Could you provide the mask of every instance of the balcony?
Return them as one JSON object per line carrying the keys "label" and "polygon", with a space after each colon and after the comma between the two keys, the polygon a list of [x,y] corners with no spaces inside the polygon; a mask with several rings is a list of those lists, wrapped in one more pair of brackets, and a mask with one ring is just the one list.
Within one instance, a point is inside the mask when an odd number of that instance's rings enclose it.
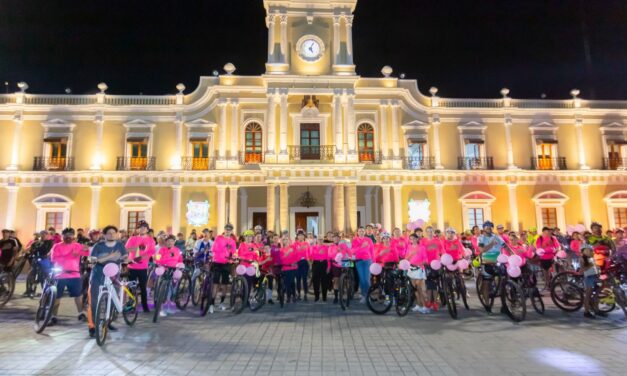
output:
{"label": "balcony", "polygon": [[244,165],[248,165],[259,164],[264,163],[264,156],[263,152],[259,151],[244,151],[239,153],[239,158],[240,164]]}
{"label": "balcony", "polygon": [[435,161],[434,157],[405,157],[404,160],[404,169],[413,170],[430,170],[434,169]]}
{"label": "balcony", "polygon": [[567,168],[566,161],[566,157],[556,157],[552,158],[531,158],[531,170],[566,170]]}
{"label": "balcony", "polygon": [[208,170],[213,170],[215,167],[214,158],[202,157],[181,157],[181,168],[184,170],[201,170],[199,171]]}
{"label": "balcony", "polygon": [[493,170],[494,168],[493,161],[493,157],[477,157],[479,158],[471,157],[458,157],[458,170]]}
{"label": "balcony", "polygon": [[627,158],[604,158],[603,163],[603,169],[606,170],[627,170]]}
{"label": "balcony", "polygon": [[121,171],[151,171],[155,170],[156,164],[156,157],[117,157],[116,170]]}
{"label": "balcony", "polygon": [[33,166],[33,171],[74,171],[74,157],[34,157]]}
{"label": "balcony", "polygon": [[362,151],[358,152],[359,161],[360,163],[381,164],[382,162],[382,152],[380,151]]}
{"label": "balcony", "polygon": [[289,158],[291,162],[296,161],[304,161],[319,162],[330,163],[334,161],[335,145],[327,145],[305,146],[299,145],[297,146],[288,146]]}

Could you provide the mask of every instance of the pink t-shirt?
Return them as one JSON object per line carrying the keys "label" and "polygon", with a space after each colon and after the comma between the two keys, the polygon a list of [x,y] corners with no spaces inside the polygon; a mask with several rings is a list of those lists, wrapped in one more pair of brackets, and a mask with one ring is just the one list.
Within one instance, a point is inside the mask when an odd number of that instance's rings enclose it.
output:
{"label": "pink t-shirt", "polygon": [[480,254],[480,252],[478,244],[478,236],[474,235],[471,238],[471,242],[475,256]]}
{"label": "pink t-shirt", "polygon": [[505,233],[501,234],[503,235],[499,235],[506,244],[511,245],[509,236]]}
{"label": "pink t-shirt", "polygon": [[391,241],[391,246],[393,247],[400,258],[404,258],[406,253],[407,249],[409,243],[407,239],[403,237],[398,237],[400,238],[392,238]]}
{"label": "pink t-shirt", "polygon": [[581,242],[578,240],[572,240],[570,244],[570,248],[577,256],[581,256]]}
{"label": "pink t-shirt", "polygon": [[409,261],[411,265],[416,267],[419,266],[423,266],[427,261],[427,254],[424,246],[417,244],[415,245],[409,244],[405,258]]}
{"label": "pink t-shirt", "polygon": [[544,255],[540,256],[540,260],[550,260],[554,258],[559,248],[559,243],[555,237],[551,236],[547,237],[541,235],[536,242],[536,248],[541,248],[545,250]]}
{"label": "pink t-shirt", "polygon": [[148,268],[149,258],[155,254],[155,242],[153,238],[147,235],[142,236],[138,235],[129,238],[126,244],[126,247],[129,253],[129,259],[132,260],[138,257],[142,257],[141,261],[129,263],[127,268],[138,270],[144,270]]}
{"label": "pink t-shirt", "polygon": [[460,238],[456,238],[452,240],[444,239],[442,243],[444,253],[450,254],[453,258],[454,262],[462,258],[464,248],[459,239]]}
{"label": "pink t-shirt", "polygon": [[297,270],[297,264],[300,259],[298,252],[292,245],[281,248],[281,254],[282,270],[286,271],[293,270]]}
{"label": "pink t-shirt", "polygon": [[156,257],[156,264],[166,267],[170,268],[174,268],[179,263],[183,263],[183,258],[179,248],[175,246],[171,248],[163,247],[162,246],[159,250]]}
{"label": "pink t-shirt", "polygon": [[248,243],[244,242],[240,244],[238,250],[237,255],[240,259],[240,264],[249,267],[253,261],[258,261],[259,257],[257,250],[257,245],[254,243]]}
{"label": "pink t-shirt", "polygon": [[329,251],[328,250],[329,244],[317,244],[310,247],[310,250],[308,259],[312,261],[324,261],[328,260],[329,255]]}
{"label": "pink t-shirt", "polygon": [[351,243],[351,248],[357,260],[374,260],[374,245],[371,239],[367,237],[354,237]]}
{"label": "pink t-shirt", "polygon": [[310,246],[309,242],[306,240],[302,242],[297,241],[292,244],[293,247],[298,257],[298,261],[303,260],[307,260],[310,252]]}
{"label": "pink t-shirt", "polygon": [[377,243],[375,246],[375,259],[377,263],[383,263],[394,262],[398,263],[399,259],[399,256],[395,248],[390,244],[386,246],[382,243]]}
{"label": "pink t-shirt", "polygon": [[54,245],[51,250],[50,257],[51,262],[56,266],[61,268],[64,271],[56,277],[59,279],[80,278],[80,262],[81,256],[89,256],[89,250],[85,250],[81,244],[75,242],[67,244],[62,242]]}
{"label": "pink t-shirt", "polygon": [[425,248],[427,259],[427,263],[440,258],[441,250],[442,246],[441,244],[441,240],[437,238],[429,239],[425,237],[421,239],[420,244]]}
{"label": "pink t-shirt", "polygon": [[215,264],[225,264],[229,263],[229,259],[236,251],[236,244],[232,237],[226,237],[223,235],[219,235],[215,240],[212,247],[213,256],[213,260]]}
{"label": "pink t-shirt", "polygon": [[534,258],[533,257],[533,250],[529,247],[525,245],[521,244],[515,244],[517,245],[512,245],[511,247],[514,252],[521,257],[528,259]]}
{"label": "pink t-shirt", "polygon": [[352,258],[352,254],[351,250],[346,243],[342,243],[336,244],[330,244],[328,247],[328,256],[330,260],[332,260],[334,266],[341,267],[341,264],[335,262],[336,257],[338,253],[342,255],[342,259],[348,259]]}

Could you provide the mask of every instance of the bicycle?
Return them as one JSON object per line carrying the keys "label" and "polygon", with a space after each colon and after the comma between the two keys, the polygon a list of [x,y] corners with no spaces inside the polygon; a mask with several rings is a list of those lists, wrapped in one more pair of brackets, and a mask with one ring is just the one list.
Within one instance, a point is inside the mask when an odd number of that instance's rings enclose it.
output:
{"label": "bicycle", "polygon": [[0,273],[0,309],[12,298],[15,288],[16,281],[15,276],[12,271],[6,271],[2,270]]}
{"label": "bicycle", "polygon": [[200,268],[200,273],[195,280],[195,289],[193,295],[199,294],[197,300],[200,307],[200,312],[201,316],[206,316],[210,306],[212,304],[213,292],[213,272],[212,270],[213,262],[210,257]]}
{"label": "bicycle", "polygon": [[[486,265],[482,265],[482,271],[479,273],[476,284],[479,299],[487,312],[491,313],[495,298],[500,296],[503,310],[513,322],[520,322],[524,320],[526,316],[526,305],[524,292],[521,285],[509,276],[506,271],[504,264],[496,264],[494,274],[489,277],[484,276],[483,271]],[[487,301],[483,294],[483,283],[489,283],[488,288],[489,292]]]}
{"label": "bicycle", "polygon": [[49,323],[53,315],[53,310],[57,295],[57,280],[55,276],[61,273],[63,269],[55,267],[51,269],[50,273],[44,281],[43,288],[35,318],[35,333],[42,333]]}
{"label": "bicycle", "polygon": [[537,282],[535,278],[535,274],[528,269],[521,274],[520,281],[526,297],[530,299],[532,306],[537,313],[543,315],[545,312],[545,306],[543,301],[542,296],[537,286]]}
{"label": "bicycle", "polygon": [[[246,269],[243,265],[239,265],[236,269],[236,275],[231,281],[230,301],[230,305],[231,309],[234,314],[240,314],[243,310],[247,304],[248,292],[248,285],[246,279],[242,276],[246,273]],[[239,259],[233,259],[235,263],[239,263]]]}
{"label": "bicycle", "polygon": [[413,288],[404,266],[402,266],[394,264],[393,266],[389,265],[384,269],[380,278],[377,274],[373,276],[373,282],[368,291],[366,301],[368,307],[374,314],[385,314],[395,305],[397,314],[402,317],[406,315],[409,311],[413,302]]}
{"label": "bicycle", "polygon": [[256,283],[253,287],[248,300],[248,304],[251,311],[254,312],[258,310],[266,303],[267,297],[267,287],[269,282],[269,278],[276,278],[272,273],[261,274],[258,266],[255,262],[254,265],[258,279]]}
{"label": "bicycle", "polygon": [[447,267],[443,267],[439,275],[437,286],[441,302],[446,306],[450,316],[454,319],[458,319],[457,300],[461,299],[466,310],[469,310],[469,306],[467,300],[467,292],[463,276],[456,268],[450,271]]}
{"label": "bicycle", "polygon": [[155,267],[155,273],[158,279],[156,283],[156,288],[154,294],[154,306],[153,323],[157,323],[159,318],[163,303],[165,303],[167,298],[175,293],[176,284],[183,274],[181,270],[184,268],[184,264],[180,263],[173,268],[160,266]]}
{"label": "bicycle", "polygon": [[33,254],[29,254],[28,256],[31,267],[26,279],[26,290],[29,296],[32,298],[36,295],[37,285],[42,284],[46,277],[43,269],[40,263],[43,259],[37,257]]}
{"label": "bicycle", "polygon": [[354,260],[350,259],[340,259],[341,269],[341,273],[339,279],[338,294],[338,298],[342,310],[345,310],[349,308],[351,300],[353,299],[355,292],[355,287],[356,283],[354,279],[354,272],[355,264]]}
{"label": "bicycle", "polygon": [[118,313],[122,313],[125,323],[129,326],[133,326],[136,321],[138,315],[137,306],[137,281],[125,282],[117,279],[120,269],[118,265],[114,263],[109,263],[103,267],[104,279],[104,283],[100,286],[96,308],[95,317],[95,335],[97,344],[101,346],[105,345],[110,323],[116,319]]}
{"label": "bicycle", "polygon": [[190,269],[191,267],[189,263],[185,263],[182,271],[182,275],[180,279],[176,282],[175,288],[175,292],[174,301],[178,309],[185,310],[189,303],[191,298],[192,292],[191,284],[192,285]]}

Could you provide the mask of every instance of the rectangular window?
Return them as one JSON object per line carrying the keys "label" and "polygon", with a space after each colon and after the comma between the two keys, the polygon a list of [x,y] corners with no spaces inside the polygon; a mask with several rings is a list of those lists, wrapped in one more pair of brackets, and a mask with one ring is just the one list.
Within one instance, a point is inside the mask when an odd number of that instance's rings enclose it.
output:
{"label": "rectangular window", "polygon": [[479,226],[479,228],[483,228],[484,216],[484,210],[481,208],[469,208],[467,213],[468,217],[468,221],[470,228],[471,228],[475,226]]}
{"label": "rectangular window", "polygon": [[545,227],[554,228],[558,226],[557,223],[557,209],[555,208],[541,208],[542,217],[542,221],[543,227]]}
{"label": "rectangular window", "polygon": [[130,166],[132,170],[146,170],[148,163],[148,157],[147,153],[148,149],[148,143],[145,141],[133,141],[128,143],[130,152]]}
{"label": "rectangular window", "polygon": [[208,143],[205,141],[193,141],[192,143],[191,141],[192,150],[192,154],[193,158],[208,158]]}
{"label": "rectangular window", "polygon": [[145,215],[144,211],[129,211],[128,214],[127,222],[128,226],[128,230],[132,231],[133,230],[137,227],[137,223],[142,220],[145,220]]}
{"label": "rectangular window", "polygon": [[481,158],[481,149],[482,145],[478,143],[472,142],[467,142],[465,145],[465,157],[468,158],[472,158],[477,159]]}
{"label": "rectangular window", "polygon": [[537,146],[538,159],[537,166],[538,170],[549,170],[553,169],[553,158],[554,144],[546,143],[542,143]]}
{"label": "rectangular window", "polygon": [[55,228],[56,232],[60,233],[63,229],[63,225],[64,213],[62,212],[46,212],[45,224],[45,228],[46,230],[50,228],[51,227]]}
{"label": "rectangular window", "polygon": [[48,153],[46,156],[48,159],[46,167],[49,170],[62,170],[65,168],[67,156],[67,139],[53,139],[55,140],[46,141],[46,149]]}
{"label": "rectangular window", "polygon": [[613,209],[614,213],[614,216],[615,226],[619,228],[626,228],[627,226],[627,208],[615,208]]}

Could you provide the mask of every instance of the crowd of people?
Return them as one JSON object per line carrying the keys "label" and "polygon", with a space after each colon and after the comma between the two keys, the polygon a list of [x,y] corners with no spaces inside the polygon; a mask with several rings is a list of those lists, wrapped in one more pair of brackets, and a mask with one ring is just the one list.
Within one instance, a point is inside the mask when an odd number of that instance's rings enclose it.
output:
{"label": "crowd of people", "polygon": [[[79,319],[86,319],[91,335],[95,332],[92,306],[104,281],[103,266],[112,262],[127,265],[129,280],[138,280],[142,311],[149,312],[150,264],[173,268],[186,259],[201,263],[210,261],[213,269],[213,294],[209,311],[226,310],[225,299],[235,263],[258,267],[262,274],[275,275],[281,274],[285,285],[287,304],[303,301],[326,302],[330,294],[335,305],[338,301],[338,281],[341,269],[340,259],[353,259],[355,276],[363,304],[371,282],[371,264],[376,263],[384,267],[393,267],[404,259],[412,266],[408,273],[415,291],[414,312],[426,314],[439,308],[435,294],[429,292],[435,288],[430,278],[432,261],[447,253],[455,261],[468,257],[481,264],[482,273],[491,274],[502,253],[519,255],[543,270],[547,281],[555,259],[560,254],[583,272],[587,299],[584,316],[594,318],[594,307],[590,306],[588,294],[609,257],[615,255],[627,261],[627,245],[622,228],[604,232],[600,224],[593,223],[589,231],[564,233],[558,228],[543,228],[539,234],[534,228],[524,231],[509,231],[502,225],[495,226],[489,221],[462,233],[450,227],[442,231],[431,226],[411,230],[396,228],[389,232],[378,224],[370,224],[357,230],[354,234],[331,232],[318,236],[300,229],[291,237],[287,231],[279,233],[257,226],[236,236],[230,223],[218,234],[207,228],[197,233],[194,229],[187,238],[181,233],[174,235],[161,231],[156,234],[145,221],[140,221],[133,231],[118,230],[114,225],[88,232],[66,228],[59,234],[53,228],[37,233],[24,246],[11,230],[2,230],[0,261],[5,268],[11,268],[19,257],[29,254],[40,265],[43,273],[49,273],[53,264],[63,270],[57,277],[58,297],[51,325],[56,323],[56,311],[66,289],[75,302]],[[80,277],[85,257],[94,265],[87,286]],[[273,286],[270,282],[267,293],[268,303],[273,304]],[[313,285],[313,297],[309,296],[308,277]],[[255,282],[255,276],[246,278],[251,287]],[[80,297],[87,294],[87,305]],[[34,291],[26,291],[25,295],[32,295]]]}

